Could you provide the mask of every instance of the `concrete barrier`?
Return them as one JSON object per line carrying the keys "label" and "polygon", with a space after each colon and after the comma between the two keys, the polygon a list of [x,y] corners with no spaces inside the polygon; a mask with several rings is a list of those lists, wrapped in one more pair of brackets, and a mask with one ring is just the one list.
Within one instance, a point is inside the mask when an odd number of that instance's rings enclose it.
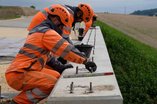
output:
{"label": "concrete barrier", "polygon": [[104,39],[100,29],[100,27],[96,27],[89,30],[84,38],[81,43],[86,44],[92,45],[94,46],[91,53],[90,58],[90,60],[94,61],[97,65],[97,71],[93,73],[90,73],[86,70],[84,65],[83,65],[72,63],[74,66],[74,68],[65,70],[48,98],[47,103],[50,104],[82,104],[80,103],[87,104],[121,104],[123,103],[123,99],[117,82],[112,66],[110,60]]}

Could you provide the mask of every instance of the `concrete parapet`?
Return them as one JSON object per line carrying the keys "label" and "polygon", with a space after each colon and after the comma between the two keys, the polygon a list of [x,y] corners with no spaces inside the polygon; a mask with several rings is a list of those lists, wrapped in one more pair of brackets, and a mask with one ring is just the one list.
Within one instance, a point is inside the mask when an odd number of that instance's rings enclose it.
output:
{"label": "concrete parapet", "polygon": [[87,44],[92,45],[94,46],[91,53],[90,58],[90,60],[94,61],[97,65],[97,71],[93,73],[90,73],[86,70],[84,65],[76,64],[72,63],[74,66],[74,68],[65,70],[48,98],[48,104],[82,104],[80,103],[89,104],[122,104],[123,100],[118,84],[112,67],[108,53],[105,42],[104,41],[103,36],[101,32],[100,27],[96,27],[89,30],[84,38],[81,43],[83,44]]}

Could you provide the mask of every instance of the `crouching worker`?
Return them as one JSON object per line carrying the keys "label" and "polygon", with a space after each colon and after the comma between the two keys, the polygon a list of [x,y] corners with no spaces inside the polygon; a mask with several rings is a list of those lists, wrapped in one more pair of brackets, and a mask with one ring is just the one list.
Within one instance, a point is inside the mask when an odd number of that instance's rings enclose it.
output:
{"label": "crouching worker", "polygon": [[41,100],[45,98],[49,95],[56,83],[60,75],[57,71],[45,68],[46,63],[49,59],[50,52],[53,55],[61,57],[69,61],[80,64],[84,64],[87,69],[91,72],[96,70],[96,64],[93,62],[87,60],[87,58],[82,56],[80,52],[76,49],[75,50],[74,46],[69,43],[58,34],[59,33],[57,28],[59,28],[62,30],[64,26],[70,26],[73,24],[69,21],[70,19],[70,14],[63,6],[59,5],[54,5],[50,11],[48,13],[48,18],[30,31],[25,42],[25,43],[8,68],[6,72],[6,79],[8,84],[13,88],[22,92],[18,94],[18,95],[14,97],[12,102],[10,103],[13,104],[35,104],[39,102]]}

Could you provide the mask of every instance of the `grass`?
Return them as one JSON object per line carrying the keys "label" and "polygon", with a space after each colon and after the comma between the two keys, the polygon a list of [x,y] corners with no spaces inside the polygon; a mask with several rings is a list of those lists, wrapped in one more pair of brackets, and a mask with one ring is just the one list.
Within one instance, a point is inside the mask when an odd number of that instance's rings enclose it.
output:
{"label": "grass", "polygon": [[1,16],[0,14],[0,19],[12,19],[21,17],[22,11],[20,7],[10,6],[0,6],[0,12]]}
{"label": "grass", "polygon": [[20,18],[22,16],[18,15],[11,15],[7,16],[0,16],[0,20],[2,20],[13,19]]}
{"label": "grass", "polygon": [[100,21],[96,21],[98,22],[96,24],[100,26],[107,46],[110,57],[114,71],[115,71],[116,75],[124,100],[124,104],[157,104],[157,49],[151,47],[139,42],[123,33],[115,29]]}

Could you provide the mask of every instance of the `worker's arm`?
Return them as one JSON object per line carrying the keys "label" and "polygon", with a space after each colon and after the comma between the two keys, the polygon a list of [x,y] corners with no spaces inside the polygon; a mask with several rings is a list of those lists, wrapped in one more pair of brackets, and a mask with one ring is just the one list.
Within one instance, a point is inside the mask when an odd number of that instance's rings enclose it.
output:
{"label": "worker's arm", "polygon": [[50,30],[46,32],[43,37],[42,42],[45,48],[49,50],[55,55],[59,56],[65,59],[66,60],[77,63],[82,64],[84,64],[88,71],[89,70],[91,72],[92,72],[96,71],[96,67],[97,68],[95,63],[87,60],[87,58],[77,50],[74,46],[69,43],[64,39],[56,32],[54,30]]}
{"label": "worker's arm", "polygon": [[43,37],[42,42],[45,48],[51,51],[53,54],[63,58],[66,60],[77,63],[80,63],[81,64],[85,62],[87,58],[83,56],[84,55],[80,53],[74,46],[69,43],[64,39],[56,32],[54,30],[50,30],[46,32]]}

